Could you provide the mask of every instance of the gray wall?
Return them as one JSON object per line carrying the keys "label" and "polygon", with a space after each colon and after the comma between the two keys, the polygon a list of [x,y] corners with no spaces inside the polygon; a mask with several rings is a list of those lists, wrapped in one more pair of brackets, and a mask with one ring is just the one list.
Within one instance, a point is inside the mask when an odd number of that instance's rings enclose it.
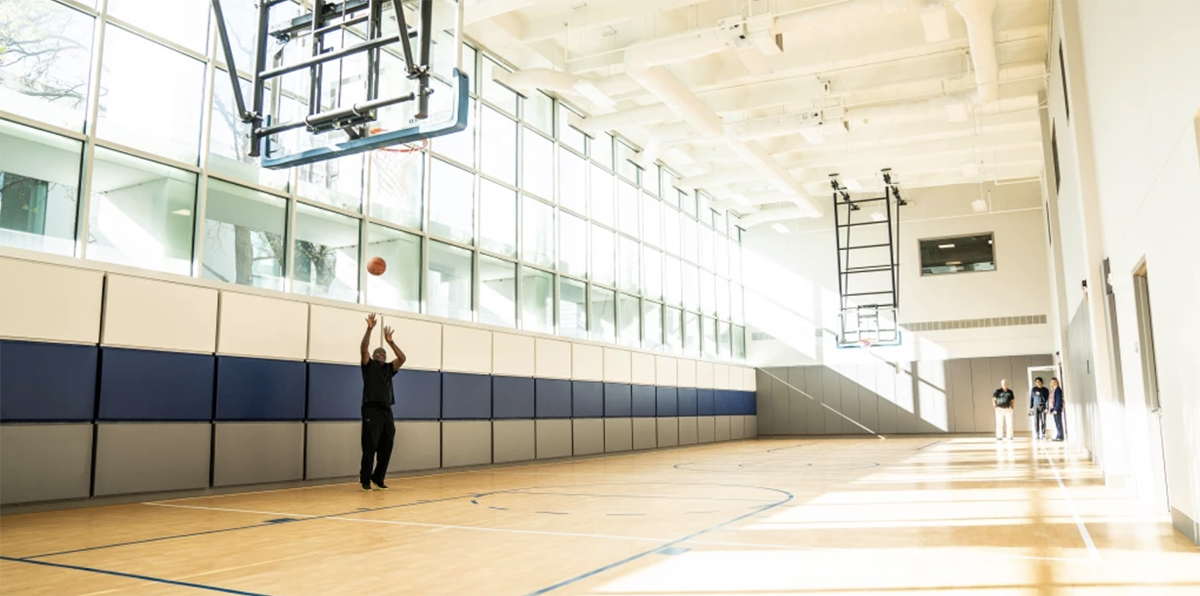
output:
{"label": "gray wall", "polygon": [[1019,432],[1031,431],[1031,421],[1024,414],[1029,388],[1027,369],[1032,366],[1049,366],[1054,358],[1047,354],[912,362],[801,366],[760,369],[757,373],[757,430],[760,435],[821,435],[962,433],[995,432],[991,396],[1002,378],[1007,378],[1018,398],[1014,427]]}

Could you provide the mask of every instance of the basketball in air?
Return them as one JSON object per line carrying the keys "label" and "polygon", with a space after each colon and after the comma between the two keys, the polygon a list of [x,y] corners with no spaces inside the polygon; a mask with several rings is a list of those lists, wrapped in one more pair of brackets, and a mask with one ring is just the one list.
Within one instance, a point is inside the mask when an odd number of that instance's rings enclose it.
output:
{"label": "basketball in air", "polygon": [[372,257],[367,264],[367,270],[371,275],[378,276],[383,274],[386,270],[386,263],[381,257]]}

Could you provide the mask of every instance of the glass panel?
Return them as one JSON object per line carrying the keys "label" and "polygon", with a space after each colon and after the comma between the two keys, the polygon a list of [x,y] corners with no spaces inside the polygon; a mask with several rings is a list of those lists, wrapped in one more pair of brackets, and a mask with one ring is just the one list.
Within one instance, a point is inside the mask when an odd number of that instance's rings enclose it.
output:
{"label": "glass panel", "polygon": [[463,243],[473,243],[474,237],[473,215],[474,211],[474,188],[475,178],[472,173],[437,159],[433,159],[431,168],[430,233]]}
{"label": "glass panel", "polygon": [[713,250],[714,244],[714,235],[711,229],[701,226],[699,229],[699,253],[697,263],[702,267],[711,270],[714,268],[714,254]]}
{"label": "glass panel", "polygon": [[648,194],[643,191],[642,196],[643,208],[643,237],[644,241],[656,246],[662,246],[662,240],[660,216],[661,204],[659,200]]}
{"label": "glass panel", "polygon": [[640,168],[634,162],[636,155],[636,151],[623,142],[619,141],[615,143],[616,151],[616,162],[615,169],[617,174],[626,179],[636,184],[638,184]]}
{"label": "glass panel", "polygon": [[197,163],[199,145],[205,64],[116,27],[109,27],[105,35],[99,118],[96,130],[101,137],[183,162]]}
{"label": "glass panel", "polygon": [[717,318],[723,320],[729,320],[730,316],[730,286],[728,281],[723,279],[717,278],[715,282],[716,302],[716,308]]}
{"label": "glass panel", "polygon": [[563,207],[583,215],[587,215],[587,183],[585,175],[585,160],[566,149],[560,147],[559,154],[559,202]]}
{"label": "glass panel", "polygon": [[731,284],[730,300],[731,320],[736,324],[744,324],[743,300],[744,294],[742,286],[738,284]]}
{"label": "glass panel", "polygon": [[696,221],[683,216],[682,221],[683,240],[682,247],[682,256],[686,261],[696,262],[697,256],[699,252],[698,243],[698,225]]}
{"label": "glass panel", "polygon": [[477,111],[477,102],[472,99],[469,103],[467,127],[463,130],[457,133],[446,135],[432,139],[431,146],[434,152],[470,167],[475,167],[475,146]]}
{"label": "glass panel", "polygon": [[[448,79],[452,76],[452,72],[455,67],[455,48],[453,32],[449,29],[441,29],[432,37],[431,60],[431,69],[433,73]],[[473,88],[475,81],[475,63],[476,51],[467,44],[463,44],[461,70],[467,74]],[[395,25],[389,27],[385,24],[385,34],[390,34],[395,31]],[[408,21],[410,27],[419,24],[414,18]],[[414,6],[414,11],[407,14],[408,18],[415,17],[416,10]],[[384,18],[391,20],[390,14]],[[390,8],[389,3],[384,3],[386,7]],[[417,46],[414,42],[414,52]]]}
{"label": "glass panel", "polygon": [[735,360],[740,361],[745,361],[746,357],[745,332],[745,328],[740,326],[733,326],[733,355]]}
{"label": "glass panel", "polygon": [[665,301],[668,305],[679,306],[683,299],[683,282],[681,265],[679,260],[669,256],[664,257]]}
{"label": "glass panel", "polygon": [[700,318],[698,314],[684,311],[684,350],[687,355],[695,357],[701,355],[700,346],[701,342],[700,329]]}
{"label": "glass panel", "polygon": [[664,307],[664,329],[665,341],[667,348],[670,353],[681,354],[684,352],[683,326],[682,311],[676,308],[668,307]]}
{"label": "glass panel", "polygon": [[624,181],[618,181],[618,214],[620,225],[620,231],[635,237],[639,237],[639,213],[641,209],[639,202],[639,191],[631,184]]}
{"label": "glass panel", "polygon": [[592,259],[591,278],[593,282],[611,286],[615,284],[615,275],[614,266],[616,254],[616,249],[614,233],[593,224],[592,229]]}
{"label": "glass panel", "polygon": [[560,102],[558,112],[558,137],[562,145],[569,147],[582,154],[586,152],[585,135],[576,128],[570,125],[572,117],[577,118],[579,117],[576,113]]}
{"label": "glass panel", "polygon": [[706,315],[716,315],[716,301],[715,280],[714,275],[706,271],[700,271],[701,312]]}
{"label": "glass panel", "polygon": [[715,272],[718,276],[725,277],[729,277],[729,253],[728,255],[729,242],[727,238],[717,235],[714,239],[715,259]]}
{"label": "glass panel", "polygon": [[496,179],[511,185],[516,185],[517,122],[486,106],[482,110],[481,152],[482,172]]}
{"label": "glass panel", "polygon": [[554,279],[553,274],[528,267],[522,267],[522,304],[521,325],[524,330],[554,334],[554,293],[553,289]]}
{"label": "glass panel", "polygon": [[922,276],[942,275],[968,272],[991,271],[996,270],[993,235],[987,233],[961,237],[923,240],[919,241]]}
{"label": "glass panel", "polygon": [[621,293],[619,297],[618,313],[618,337],[622,345],[639,348],[641,331],[640,327],[641,313],[641,302],[639,298]]}
{"label": "glass panel", "polygon": [[587,337],[587,314],[586,285],[582,282],[560,277],[559,286],[559,333],[564,336],[583,339]]}
{"label": "glass panel", "polygon": [[287,200],[213,179],[209,179],[206,202],[202,277],[225,282],[284,291],[286,276],[284,266],[286,250],[285,235]]}
{"label": "glass panel", "polygon": [[358,298],[359,252],[359,220],[326,210],[298,203],[296,207],[296,221],[294,234],[293,292],[351,302],[356,302]]}
{"label": "glass panel", "polygon": [[736,283],[740,283],[742,280],[741,245],[734,239],[730,239],[728,248],[729,260],[729,275],[731,280]]}
{"label": "glass panel", "polygon": [[649,299],[658,300],[662,299],[663,285],[662,254],[650,248],[645,248],[644,253],[644,276],[643,295]]}
{"label": "glass panel", "polygon": [[470,321],[472,317],[471,295],[472,287],[472,251],[431,240],[429,244],[428,284],[429,288],[427,303],[428,314],[466,321]]}
{"label": "glass panel", "polygon": [[641,246],[637,242],[621,235],[619,239],[619,287],[623,291],[636,293],[640,291],[640,254]]}
{"label": "glass panel", "polygon": [[679,196],[683,212],[695,218],[697,214],[697,206],[695,194],[690,192],[680,191]]}
{"label": "glass panel", "polygon": [[480,314],[479,323],[508,327],[515,327],[516,315],[516,264],[485,255],[480,255]]}
{"label": "glass panel", "polygon": [[422,204],[424,169],[424,154],[420,152],[403,152],[395,150],[378,150],[370,153],[369,161],[368,180],[370,196],[370,216],[418,230],[422,228]]}
{"label": "glass panel", "polygon": [[601,133],[592,138],[590,157],[594,160],[611,171],[613,168],[613,137],[608,133]]}
{"label": "glass panel", "polygon": [[79,207],[78,200],[82,143],[0,120],[0,245],[68,256],[74,255],[76,226]]}
{"label": "glass panel", "polygon": [[[259,158],[250,156],[250,125],[239,120],[232,89],[228,82],[227,72],[218,70],[215,74],[216,79],[214,90],[208,166],[211,171],[221,173],[281,190],[287,190],[290,170],[271,170],[259,167]],[[239,79],[243,93],[248,97],[252,89],[249,81]]]}
{"label": "glass panel", "polygon": [[717,358],[716,330],[716,320],[708,317],[701,317],[702,349],[703,356],[707,358]]}
{"label": "glass panel", "polygon": [[420,313],[421,237],[416,235],[371,223],[368,230],[368,248],[366,252],[366,259],[378,257],[384,260],[387,266],[385,272],[379,276],[367,274],[366,279],[367,301],[369,305]]}
{"label": "glass panel", "polygon": [[685,263],[682,267],[683,271],[683,302],[686,309],[700,311],[700,273],[697,267]]}
{"label": "glass panel", "polygon": [[517,227],[517,197],[516,192],[483,178],[480,183],[480,245],[484,250],[516,257]]}
{"label": "glass panel", "polygon": [[535,91],[530,94],[523,103],[523,120],[547,135],[553,135],[554,129],[553,125],[554,103],[550,97],[539,91]]}
{"label": "glass panel", "polygon": [[645,301],[643,311],[644,336],[643,343],[643,347],[650,350],[660,351],[664,349],[663,336],[663,306],[655,302]]}
{"label": "glass panel", "polygon": [[674,188],[674,185],[677,178],[674,174],[664,168],[660,168],[659,187],[659,195],[665,203],[671,204],[678,207],[678,195]]}
{"label": "glass panel", "polygon": [[483,98],[511,115],[516,115],[517,97],[515,93],[495,81],[495,71],[499,70],[508,71],[490,58],[485,56],[482,61],[481,77],[481,85]]}
{"label": "glass panel", "polygon": [[717,339],[718,351],[719,356],[728,360],[731,356],[731,328],[729,323],[725,322],[717,322],[717,331],[718,335]]}
{"label": "glass panel", "polygon": [[552,141],[526,128],[523,133],[522,182],[522,186],[527,192],[552,201],[554,197],[554,170],[552,166],[554,157],[554,146]]}
{"label": "glass panel", "polygon": [[590,302],[592,327],[590,335],[590,339],[609,342],[615,342],[616,336],[615,296],[613,291],[605,289],[592,285]]}
{"label": "glass panel", "polygon": [[300,196],[355,212],[360,212],[364,190],[363,183],[366,160],[366,155],[353,155],[339,158],[327,160],[299,167],[297,179],[297,191]]}
{"label": "glass panel", "polygon": [[585,220],[566,213],[560,213],[560,228],[559,271],[564,274],[582,277],[586,277],[588,269],[587,254],[587,239],[588,225]]}
{"label": "glass panel", "polygon": [[[111,15],[154,34],[199,52],[205,52],[208,40],[207,29],[210,5],[203,0],[173,0],[169,3],[158,0],[109,0],[107,4],[107,12]],[[227,18],[232,18],[234,14],[226,14]]]}
{"label": "glass panel", "polygon": [[660,196],[660,169],[658,165],[652,165],[642,171],[642,188],[651,195]]}
{"label": "glass panel", "polygon": [[57,3],[43,0],[6,0],[0,8],[4,19],[0,29],[0,89],[0,104],[5,110],[74,131],[83,131],[86,115],[88,88],[91,66],[93,18]]}
{"label": "glass panel", "polygon": [[679,212],[672,208],[665,208],[662,210],[664,231],[663,238],[663,247],[668,253],[680,255],[681,230],[680,225],[680,216]]}
{"label": "glass panel", "polygon": [[555,210],[552,206],[531,197],[524,197],[524,227],[522,233],[522,257],[524,261],[544,267],[554,268],[555,264],[555,235],[554,220]]}
{"label": "glass panel", "polygon": [[89,218],[88,258],[96,260],[185,275],[191,274],[194,209],[197,183],[195,174],[101,148],[95,150]]}
{"label": "glass panel", "polygon": [[616,227],[615,210],[615,202],[613,197],[614,189],[613,185],[614,179],[613,175],[602,168],[593,164],[591,168],[591,193],[592,207],[591,216],[593,220],[610,227]]}

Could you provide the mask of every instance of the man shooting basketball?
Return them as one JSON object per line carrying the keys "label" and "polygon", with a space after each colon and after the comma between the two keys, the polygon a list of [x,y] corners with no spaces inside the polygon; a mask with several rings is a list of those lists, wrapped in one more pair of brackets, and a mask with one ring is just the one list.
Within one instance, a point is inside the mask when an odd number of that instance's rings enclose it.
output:
{"label": "man shooting basketball", "polygon": [[386,352],[381,346],[370,353],[369,348],[371,334],[377,322],[375,313],[367,317],[367,327],[360,346],[363,383],[362,416],[362,456],[360,472],[360,483],[363,491],[371,491],[373,482],[376,490],[387,490],[385,479],[395,436],[395,429],[391,407],[394,403],[392,379],[406,361],[406,356],[393,340],[393,328],[384,327],[384,338],[396,356],[390,363],[386,359]]}

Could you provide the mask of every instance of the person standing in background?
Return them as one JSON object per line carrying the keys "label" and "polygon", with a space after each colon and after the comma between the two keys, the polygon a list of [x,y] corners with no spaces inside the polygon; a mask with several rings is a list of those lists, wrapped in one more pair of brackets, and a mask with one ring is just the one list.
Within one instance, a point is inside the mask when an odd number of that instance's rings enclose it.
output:
{"label": "person standing in background", "polygon": [[1004,379],[1001,382],[1001,388],[994,391],[993,398],[993,406],[995,411],[996,423],[996,440],[999,441],[1004,437],[1004,432],[1005,428],[1008,441],[1013,441],[1013,412],[1015,397],[1011,389],[1010,390],[1008,380]]}
{"label": "person standing in background", "polygon": [[389,326],[384,329],[385,340],[395,354],[395,358],[390,363],[386,359],[386,351],[381,347],[370,352],[369,346],[371,333],[377,323],[375,313],[366,318],[367,326],[360,347],[363,392],[361,409],[362,417],[362,457],[360,471],[360,483],[363,491],[371,491],[373,482],[376,490],[387,490],[385,479],[395,438],[395,427],[391,408],[394,403],[393,378],[406,361],[406,356],[393,340],[393,331]]}
{"label": "person standing in background", "polygon": [[1040,377],[1035,378],[1035,387],[1032,388],[1030,394],[1030,414],[1034,419],[1034,430],[1035,440],[1046,440],[1046,413],[1049,400],[1049,391],[1044,385],[1044,380]]}
{"label": "person standing in background", "polygon": [[1056,436],[1053,441],[1064,441],[1063,410],[1064,403],[1063,398],[1063,392],[1058,380],[1055,376],[1051,381],[1049,404],[1049,409],[1052,414],[1056,430]]}

